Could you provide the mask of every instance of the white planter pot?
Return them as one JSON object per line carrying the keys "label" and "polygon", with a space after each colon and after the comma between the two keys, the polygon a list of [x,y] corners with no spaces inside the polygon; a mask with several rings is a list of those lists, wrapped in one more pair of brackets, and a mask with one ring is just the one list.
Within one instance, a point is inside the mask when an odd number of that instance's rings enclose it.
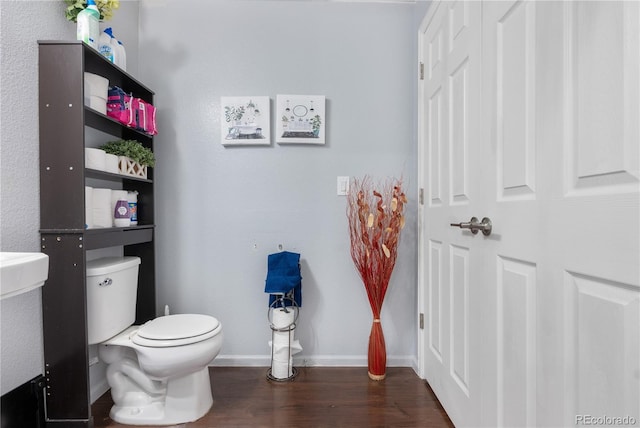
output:
{"label": "white planter pot", "polygon": [[118,156],[118,165],[119,173],[123,175],[132,176],[140,178],[147,178],[147,166],[143,166],[139,164],[131,159],[125,156]]}

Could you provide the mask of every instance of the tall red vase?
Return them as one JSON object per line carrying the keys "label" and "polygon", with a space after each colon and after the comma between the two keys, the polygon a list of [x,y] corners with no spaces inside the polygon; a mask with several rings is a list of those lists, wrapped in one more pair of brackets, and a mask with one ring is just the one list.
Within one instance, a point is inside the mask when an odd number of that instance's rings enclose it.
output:
{"label": "tall red vase", "polygon": [[382,327],[379,319],[377,319],[373,322],[369,339],[368,354],[368,375],[373,380],[379,381],[384,379],[386,375],[386,347]]}

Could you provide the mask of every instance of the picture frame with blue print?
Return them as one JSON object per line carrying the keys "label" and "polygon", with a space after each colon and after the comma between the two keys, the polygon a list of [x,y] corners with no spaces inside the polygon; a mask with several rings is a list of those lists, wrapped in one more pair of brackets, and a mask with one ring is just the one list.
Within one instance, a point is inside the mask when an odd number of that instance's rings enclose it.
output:
{"label": "picture frame with blue print", "polygon": [[231,145],[271,145],[270,121],[270,100],[268,96],[230,97],[225,96],[221,98],[221,143],[226,146]]}
{"label": "picture frame with blue print", "polygon": [[325,96],[319,95],[277,95],[276,100],[276,142],[280,144],[325,144],[325,127],[326,123],[325,108]]}

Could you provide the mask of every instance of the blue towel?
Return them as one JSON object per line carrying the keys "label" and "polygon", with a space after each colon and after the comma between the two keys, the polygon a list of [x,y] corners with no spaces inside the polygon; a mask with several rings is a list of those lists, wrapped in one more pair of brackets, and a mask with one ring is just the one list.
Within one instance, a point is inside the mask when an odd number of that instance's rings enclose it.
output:
{"label": "blue towel", "polygon": [[[301,306],[301,281],[300,266],[299,262],[300,258],[300,254],[284,251],[279,253],[275,253],[268,256],[268,269],[264,292],[270,293],[269,305],[273,304],[277,297],[282,297],[274,295],[288,294],[294,299],[297,306]],[[289,300],[285,300],[285,306],[291,306],[294,304]]]}

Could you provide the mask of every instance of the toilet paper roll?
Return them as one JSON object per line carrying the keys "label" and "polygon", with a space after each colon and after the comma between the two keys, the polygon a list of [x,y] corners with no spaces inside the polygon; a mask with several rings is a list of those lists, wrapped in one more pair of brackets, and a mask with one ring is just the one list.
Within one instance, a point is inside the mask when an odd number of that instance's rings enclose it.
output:
{"label": "toilet paper roll", "polygon": [[285,379],[292,376],[293,372],[293,367],[292,360],[284,361],[277,361],[273,360],[271,368],[271,374],[274,378],[279,379]]}
{"label": "toilet paper roll", "polygon": [[272,310],[272,320],[273,328],[278,329],[285,329],[292,325],[295,321],[295,315],[297,312],[290,308],[285,312],[283,308],[278,308]]}
{"label": "toilet paper roll", "polygon": [[278,379],[285,379],[293,375],[293,361],[292,356],[301,351],[302,347],[297,339],[290,342],[289,341],[288,333],[275,332],[273,343],[270,340],[270,346],[273,346],[272,354],[271,373],[272,376]]}
{"label": "toilet paper roll", "polygon": [[106,99],[108,96],[108,89],[109,83],[108,79],[96,74],[85,72],[84,75],[84,87],[85,95],[94,96],[98,96]]}
{"label": "toilet paper roll", "polygon": [[288,332],[282,332],[274,331],[273,336],[273,346],[279,347],[280,346],[288,346],[292,343],[294,342],[294,334],[292,330],[291,335],[290,337]]}
{"label": "toilet paper roll", "polygon": [[85,104],[92,109],[105,115],[107,114],[107,99],[99,96],[92,95],[87,98],[85,96]]}
{"label": "toilet paper roll", "polygon": [[114,208],[118,200],[127,200],[128,192],[125,190],[111,190],[111,203]]}
{"label": "toilet paper roll", "polygon": [[92,73],[84,72],[84,100],[86,105],[94,110],[106,115],[106,105],[108,97],[108,92],[109,80],[103,77]]}
{"label": "toilet paper roll", "polygon": [[95,148],[85,148],[85,167],[97,170],[104,171],[106,166],[106,152],[103,150]]}
{"label": "toilet paper roll", "polygon": [[272,346],[274,346],[272,354],[273,354],[275,358],[281,361],[286,358],[287,358],[291,355],[294,355],[302,351],[302,347],[298,340],[293,340],[290,347],[288,344],[278,344],[277,340],[276,343]]}
{"label": "toilet paper roll", "polygon": [[129,193],[125,190],[111,190],[111,205],[110,214],[113,222],[112,225],[115,226],[115,222],[114,215],[116,204],[118,200],[123,200],[127,201],[127,193]]}
{"label": "toilet paper roll", "polygon": [[113,223],[113,215],[111,207],[111,189],[93,188],[93,227],[111,227]]}
{"label": "toilet paper roll", "polygon": [[[272,309],[272,319],[271,317],[273,331],[272,338],[269,344],[272,349],[272,356],[271,375],[277,379],[287,379],[293,375],[293,364],[292,355],[301,352],[302,348],[298,340],[294,339],[296,329],[286,330],[294,326],[298,311],[288,307],[287,312],[282,308]],[[284,331],[277,331],[280,329],[284,329]]]}
{"label": "toilet paper roll", "polygon": [[85,228],[90,228],[94,227],[93,218],[93,188],[89,186],[85,186]]}
{"label": "toilet paper roll", "polygon": [[117,174],[119,173],[118,162],[118,156],[112,154],[106,153],[105,158],[105,171],[111,173]]}

